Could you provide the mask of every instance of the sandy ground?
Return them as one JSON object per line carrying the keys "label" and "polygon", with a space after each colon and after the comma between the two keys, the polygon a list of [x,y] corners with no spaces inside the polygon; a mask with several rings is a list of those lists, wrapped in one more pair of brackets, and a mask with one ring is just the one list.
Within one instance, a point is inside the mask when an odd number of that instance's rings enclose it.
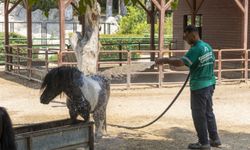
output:
{"label": "sandy ground", "polygon": [[[187,87],[178,100],[164,117],[154,124],[146,128],[138,130],[130,130],[108,126],[108,134],[101,140],[95,144],[95,149],[100,150],[173,150],[186,149],[189,142],[196,142],[196,137],[191,117],[189,98],[189,90]],[[223,146],[219,149],[232,150],[250,150],[250,86],[242,83],[233,85],[223,85],[217,86],[214,97],[214,109],[217,119],[218,126]],[[15,125],[34,123],[60,119],[68,117],[67,110],[65,106],[65,100],[64,96],[56,98],[54,102],[48,105],[43,105],[39,103],[39,84],[32,82],[28,82],[6,74],[0,71],[0,104],[7,108]],[[110,101],[108,105],[108,123],[132,126],[136,126],[144,124],[150,121],[160,114],[165,109],[180,87],[170,87],[166,88],[140,88],[128,90],[112,90]]]}

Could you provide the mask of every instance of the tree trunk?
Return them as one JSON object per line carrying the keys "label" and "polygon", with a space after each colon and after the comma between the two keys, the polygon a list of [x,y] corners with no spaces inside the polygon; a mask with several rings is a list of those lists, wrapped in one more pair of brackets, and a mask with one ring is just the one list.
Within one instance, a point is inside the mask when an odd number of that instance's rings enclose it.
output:
{"label": "tree trunk", "polygon": [[119,3],[120,10],[120,14],[121,16],[125,16],[127,14],[127,10],[125,5],[124,0],[120,0],[120,5]]}
{"label": "tree trunk", "polygon": [[96,0],[95,1],[92,9],[88,7],[86,13],[85,12],[84,27],[84,31],[82,36],[82,34],[78,32],[74,33],[70,39],[70,41],[72,48],[75,52],[76,53],[77,65],[78,69],[82,71],[85,75],[92,74],[96,74],[97,70],[97,66],[99,51],[99,29],[100,13],[101,9],[99,4],[98,4]]}
{"label": "tree trunk", "polygon": [[106,18],[107,18],[112,16],[112,12],[113,6],[112,8],[113,4],[113,0],[106,0]]}

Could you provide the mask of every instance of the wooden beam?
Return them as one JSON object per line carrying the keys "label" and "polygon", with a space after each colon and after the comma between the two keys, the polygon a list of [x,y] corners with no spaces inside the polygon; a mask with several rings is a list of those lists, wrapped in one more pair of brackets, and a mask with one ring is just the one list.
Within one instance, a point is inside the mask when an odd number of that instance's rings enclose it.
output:
{"label": "wooden beam", "polygon": [[171,3],[175,0],[170,0],[166,3],[168,4],[165,4],[164,9],[165,7],[165,11],[168,10],[171,5]]}
{"label": "wooden beam", "polygon": [[245,12],[245,9],[240,1],[241,0],[234,0],[243,13]]}
{"label": "wooden beam", "polygon": [[61,65],[62,61],[62,51],[66,50],[65,49],[65,5],[64,0],[60,0],[58,1],[59,11],[59,21],[60,25],[59,23],[60,33],[60,44],[59,59],[59,65]]}
{"label": "wooden beam", "polygon": [[150,15],[149,10],[143,5],[141,1],[138,1],[139,5],[146,11],[147,15],[151,16]]}
{"label": "wooden beam", "polygon": [[8,11],[8,14],[10,14],[17,5],[21,3],[20,2],[23,0],[19,0],[16,2],[15,3]]}
{"label": "wooden beam", "polygon": [[191,11],[193,11],[193,8],[190,3],[189,0],[185,0],[187,4]]}
{"label": "wooden beam", "polygon": [[158,10],[161,10],[162,7],[161,6],[157,0],[152,0],[152,1]]}
{"label": "wooden beam", "polygon": [[27,10],[28,4],[27,0],[23,0],[24,6]]}
{"label": "wooden beam", "polygon": [[199,7],[195,10],[195,14],[197,14],[201,7],[204,2],[204,0],[202,0],[198,6]]}

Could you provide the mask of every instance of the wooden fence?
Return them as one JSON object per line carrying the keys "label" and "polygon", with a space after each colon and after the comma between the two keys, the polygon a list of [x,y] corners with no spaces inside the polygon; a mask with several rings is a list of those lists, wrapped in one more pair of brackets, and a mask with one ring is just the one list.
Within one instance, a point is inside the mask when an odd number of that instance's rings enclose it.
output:
{"label": "wooden fence", "polygon": [[[6,54],[6,72],[15,75],[31,80],[40,82],[49,69],[55,67],[59,65],[65,65],[76,66],[76,62],[74,56],[74,51],[70,50],[61,51],[60,53],[58,49],[48,48],[34,48],[30,49],[25,47],[15,46],[5,46],[9,50]],[[222,49],[218,50],[214,50],[216,57],[216,66],[215,71],[217,78],[219,84],[223,82],[230,81],[242,81],[246,82],[249,80],[248,73],[250,70],[248,66],[249,61],[248,56],[249,50],[245,51],[244,49]],[[104,50],[99,52],[102,54],[112,54],[116,53],[119,57],[117,60],[107,61],[98,61],[98,69],[102,69],[106,67],[113,67],[117,65],[131,65],[137,63],[150,62],[149,54],[155,53],[156,57],[161,56],[158,54],[162,53],[161,57],[162,56],[172,57],[173,55],[178,56],[183,55],[187,50],[165,50],[161,51],[155,50]],[[188,70],[178,71],[174,69],[161,69],[164,67],[156,67],[155,67],[142,72],[126,72],[126,82],[114,84],[112,85],[124,85],[128,88],[134,85],[155,85],[159,87],[170,84],[170,82],[164,81],[164,76],[166,77],[171,74],[188,74]],[[150,75],[158,77],[155,82],[146,82],[143,80],[135,83],[131,81],[131,77],[135,75],[139,76],[142,75]],[[230,75],[237,73],[237,77],[230,77],[228,78],[225,76]],[[138,58],[134,58],[130,57],[134,54],[141,56]],[[63,61],[60,63],[56,61],[60,56]],[[182,83],[182,81],[173,81],[172,83]],[[120,54],[124,54],[122,61],[120,58]],[[56,57],[54,60],[48,59],[52,56]],[[24,50],[28,53],[23,53]],[[146,56],[146,59],[141,57]],[[67,60],[62,58],[68,58]]]}

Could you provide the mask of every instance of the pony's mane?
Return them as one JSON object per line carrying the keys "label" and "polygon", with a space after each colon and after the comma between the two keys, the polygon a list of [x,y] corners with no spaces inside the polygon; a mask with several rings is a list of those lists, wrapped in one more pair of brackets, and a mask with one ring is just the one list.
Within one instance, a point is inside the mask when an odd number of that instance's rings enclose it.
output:
{"label": "pony's mane", "polygon": [[1,132],[2,132],[0,136],[0,149],[3,150],[16,150],[15,139],[14,131],[13,129],[11,120],[5,108],[1,107],[0,108],[0,120],[2,121],[0,125],[2,126],[0,128],[2,128]]}
{"label": "pony's mane", "polygon": [[54,68],[47,73],[43,80],[43,81],[41,85],[41,90],[43,89],[50,84],[53,84],[55,86],[61,82],[62,82],[66,85],[70,83],[70,81],[73,81],[74,77],[78,77],[82,74],[77,68],[73,67],[66,66],[62,66],[60,67]]}

